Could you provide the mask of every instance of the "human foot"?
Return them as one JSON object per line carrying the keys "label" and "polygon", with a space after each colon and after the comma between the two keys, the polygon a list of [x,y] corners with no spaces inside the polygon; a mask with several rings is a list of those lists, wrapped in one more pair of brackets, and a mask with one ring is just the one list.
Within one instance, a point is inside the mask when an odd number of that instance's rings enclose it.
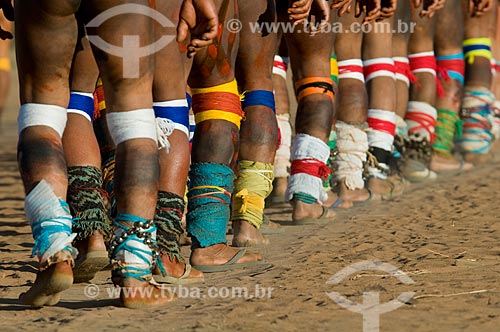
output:
{"label": "human foot", "polygon": [[102,270],[109,265],[109,258],[106,249],[103,235],[97,231],[94,234],[85,239],[75,241],[75,246],[78,250],[79,254],[75,261],[75,266],[73,270],[74,279],[74,283],[86,282],[94,278],[96,273]]}
{"label": "human foot", "polygon": [[292,219],[294,223],[299,224],[306,223],[310,223],[322,220],[327,221],[331,219],[335,218],[336,214],[334,211],[325,206],[321,205],[318,203],[309,204],[295,199],[292,203],[293,210],[292,211]]}
{"label": "human foot", "polygon": [[38,272],[35,282],[28,291],[20,295],[19,299],[23,305],[24,304],[34,306],[54,305],[58,303],[60,299],[60,293],[65,290],[70,288],[73,282],[73,274],[71,264],[67,261],[61,261],[50,266],[44,270]]}
{"label": "human foot", "polygon": [[180,262],[175,258],[172,259],[169,255],[161,254],[161,260],[166,273],[164,277],[158,267],[156,267],[153,272],[155,281],[167,283],[182,285],[198,283],[204,283],[204,277],[203,272],[199,271],[195,269],[188,263]]}
{"label": "human foot", "polygon": [[241,220],[236,220],[232,222],[233,233],[234,235],[233,237],[232,246],[237,247],[250,247],[268,245],[269,243],[269,239],[263,235],[261,233],[257,228],[245,221]]}
{"label": "human foot", "polygon": [[247,253],[245,249],[238,249],[230,247],[226,243],[222,243],[202,248],[194,248],[191,253],[190,262],[197,269],[204,272],[218,272],[223,271],[255,265],[258,261],[262,260],[262,255],[258,254]]}
{"label": "human foot", "polygon": [[430,168],[433,171],[437,173],[443,172],[464,171],[472,169],[474,166],[472,163],[466,162],[463,160],[459,160],[450,155],[451,156],[445,156],[441,154],[433,154],[431,161]]}

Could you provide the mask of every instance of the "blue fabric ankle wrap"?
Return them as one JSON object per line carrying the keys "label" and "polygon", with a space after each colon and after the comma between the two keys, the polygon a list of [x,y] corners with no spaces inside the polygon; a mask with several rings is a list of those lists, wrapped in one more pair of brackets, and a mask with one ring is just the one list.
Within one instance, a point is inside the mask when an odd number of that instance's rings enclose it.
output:
{"label": "blue fabric ankle wrap", "polygon": [[187,229],[192,238],[194,247],[205,247],[221,243],[226,243],[226,229],[228,221],[230,217],[230,209],[231,195],[233,190],[234,174],[232,170],[228,167],[220,164],[210,163],[198,163],[192,165],[189,175],[190,180],[188,198]]}

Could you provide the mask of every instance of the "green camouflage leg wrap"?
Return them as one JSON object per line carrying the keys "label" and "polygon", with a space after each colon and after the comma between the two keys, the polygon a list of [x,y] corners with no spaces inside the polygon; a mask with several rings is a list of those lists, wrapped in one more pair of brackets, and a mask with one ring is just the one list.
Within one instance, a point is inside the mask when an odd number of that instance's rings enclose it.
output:
{"label": "green camouflage leg wrap", "polygon": [[96,231],[100,231],[107,240],[112,236],[112,222],[109,218],[105,209],[104,198],[105,192],[102,188],[102,174],[99,168],[87,166],[68,167],[68,179],[69,183],[68,188],[67,201],[71,209],[72,215],[76,219],[73,223],[72,230],[78,234],[77,241],[91,236]]}
{"label": "green camouflage leg wrap", "polygon": [[158,197],[155,217],[155,221],[157,228],[157,242],[161,253],[169,256],[170,260],[176,259],[180,262],[184,261],[180,253],[179,239],[183,231],[181,222],[185,206],[185,202],[183,198],[173,193],[172,193],[162,191],[158,192]]}

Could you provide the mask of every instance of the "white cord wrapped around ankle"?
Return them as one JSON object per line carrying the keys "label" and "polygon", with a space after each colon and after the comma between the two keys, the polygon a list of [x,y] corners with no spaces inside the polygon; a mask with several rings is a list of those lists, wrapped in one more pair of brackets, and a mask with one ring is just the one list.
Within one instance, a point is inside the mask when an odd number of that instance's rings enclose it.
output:
{"label": "white cord wrapped around ankle", "polygon": [[353,125],[348,124],[344,122],[339,121],[336,123],[337,137],[337,145],[338,153],[334,161],[337,180],[344,180],[347,187],[350,190],[360,189],[364,188],[363,171],[363,166],[367,159],[368,143],[366,131]]}

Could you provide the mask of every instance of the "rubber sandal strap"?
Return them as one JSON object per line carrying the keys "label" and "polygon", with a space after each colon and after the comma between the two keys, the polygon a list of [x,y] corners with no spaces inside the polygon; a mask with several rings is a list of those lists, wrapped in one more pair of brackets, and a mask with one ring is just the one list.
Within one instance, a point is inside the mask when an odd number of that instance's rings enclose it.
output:
{"label": "rubber sandal strap", "polygon": [[246,249],[240,249],[229,261],[224,264],[225,265],[234,265],[237,261],[238,263],[239,259],[243,257],[246,253]]}

